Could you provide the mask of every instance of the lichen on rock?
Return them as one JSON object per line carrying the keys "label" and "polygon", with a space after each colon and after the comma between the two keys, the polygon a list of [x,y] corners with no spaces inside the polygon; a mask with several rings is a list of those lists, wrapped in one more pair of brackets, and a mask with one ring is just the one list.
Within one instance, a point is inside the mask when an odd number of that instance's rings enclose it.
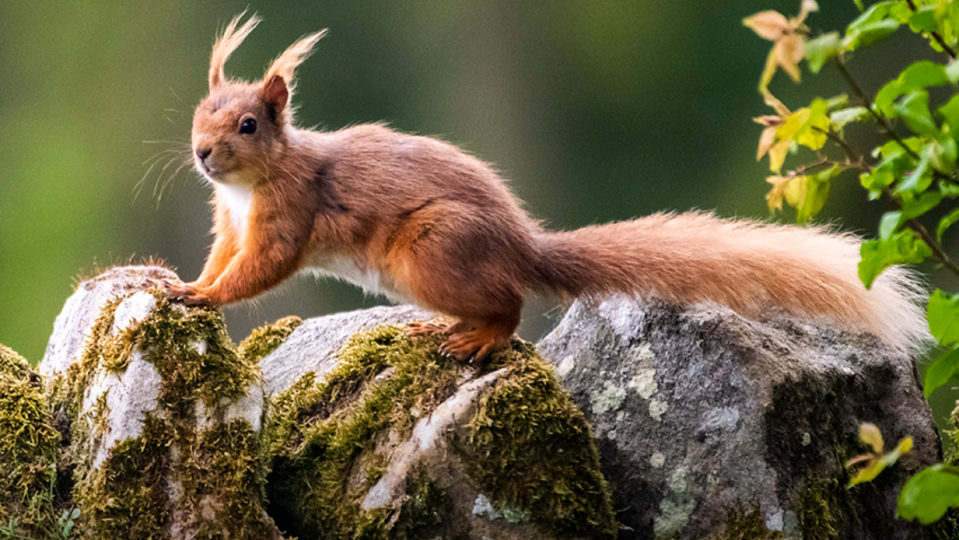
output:
{"label": "lichen on rock", "polygon": [[[852,539],[865,540],[918,539],[924,536],[919,525],[895,518],[897,494],[908,477],[939,458],[939,442],[928,406],[922,398],[912,359],[883,345],[875,336],[851,333],[778,316],[762,321],[749,320],[719,305],[679,306],[659,301],[644,302],[625,297],[614,297],[598,302],[575,302],[555,330],[538,344],[540,351],[559,366],[563,382],[596,431],[604,471],[612,486],[614,506],[622,510],[617,517],[631,530],[622,537],[668,539],[733,538],[744,529],[759,538]],[[864,452],[858,440],[858,426],[865,421],[877,424],[889,441],[911,436],[915,445],[909,455],[868,484],[850,489],[846,460]]]}

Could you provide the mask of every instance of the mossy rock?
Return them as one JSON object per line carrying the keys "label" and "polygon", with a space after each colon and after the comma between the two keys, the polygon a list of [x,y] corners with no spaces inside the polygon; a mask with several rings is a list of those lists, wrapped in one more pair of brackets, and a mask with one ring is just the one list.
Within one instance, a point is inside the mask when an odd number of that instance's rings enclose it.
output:
{"label": "mossy rock", "polygon": [[[37,441],[34,454],[16,454],[34,476],[12,475],[23,489],[2,500],[5,513],[37,509],[6,536],[95,539],[282,538],[284,533],[308,538],[612,538],[617,530],[589,426],[531,345],[518,341],[483,366],[464,365],[435,354],[440,338],[408,338],[399,326],[380,326],[384,321],[405,322],[424,313],[411,307],[381,308],[311,320],[307,325],[292,317],[257,330],[237,347],[229,339],[218,311],[170,303],[162,292],[161,281],[175,278],[165,268],[116,268],[79,285],[58,319],[40,371],[47,376],[43,385],[20,358],[5,364],[0,382],[29,390],[18,404],[35,406],[28,422]],[[262,365],[278,378],[264,381]],[[269,396],[264,389],[280,387],[281,393]],[[303,375],[303,361],[316,371]]]}
{"label": "mossy rock", "polygon": [[[61,440],[43,397],[43,388],[40,377],[33,372],[26,360],[7,347],[0,345],[0,538],[53,538],[61,532],[63,527],[58,521],[62,511],[57,494],[57,451]],[[68,516],[73,509],[66,509]]]}
{"label": "mossy rock", "polygon": [[[70,357],[57,359],[47,383],[47,399],[66,436],[59,467],[72,484],[71,500],[79,510],[74,536],[92,539],[115,538],[148,539],[211,538],[250,539],[281,538],[278,530],[264,510],[265,463],[263,459],[260,432],[264,400],[258,362],[296,323],[287,321],[276,328],[264,329],[239,349],[231,342],[219,313],[205,308],[187,308],[167,301],[155,277],[159,272],[111,271],[112,277],[81,285],[77,293],[84,302],[69,302],[59,320],[71,321],[86,336],[82,346]],[[100,306],[93,321],[90,306]],[[48,352],[66,347],[48,347]]]}
{"label": "mossy rock", "polygon": [[437,354],[438,338],[408,338],[398,326],[384,326],[356,334],[339,353],[340,364],[320,377],[311,372],[272,399],[266,429],[267,451],[272,468],[267,485],[270,510],[280,527],[301,539],[384,538],[614,538],[616,526],[589,426],[557,382],[551,368],[536,353],[532,346],[519,340],[481,366],[467,366]]}

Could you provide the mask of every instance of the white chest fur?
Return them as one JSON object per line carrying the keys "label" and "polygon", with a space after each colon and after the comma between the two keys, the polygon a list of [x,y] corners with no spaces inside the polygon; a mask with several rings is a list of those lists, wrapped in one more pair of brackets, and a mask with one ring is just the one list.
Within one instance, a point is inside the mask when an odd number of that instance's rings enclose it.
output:
{"label": "white chest fur", "polygon": [[216,188],[225,203],[227,204],[232,224],[238,235],[242,237],[245,232],[248,219],[251,208],[253,191],[251,187],[239,185],[234,185],[218,184]]}
{"label": "white chest fur", "polygon": [[321,276],[330,276],[338,278],[363,288],[366,293],[383,295],[395,302],[409,302],[412,301],[396,291],[393,283],[389,276],[382,274],[375,269],[363,266],[350,257],[325,253],[315,253],[308,260],[305,270]]}

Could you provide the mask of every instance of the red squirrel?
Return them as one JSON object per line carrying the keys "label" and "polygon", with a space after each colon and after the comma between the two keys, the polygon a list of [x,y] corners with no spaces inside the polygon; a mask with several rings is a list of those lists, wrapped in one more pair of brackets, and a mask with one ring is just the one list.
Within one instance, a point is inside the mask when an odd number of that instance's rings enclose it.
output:
{"label": "red squirrel", "polygon": [[327,133],[295,127],[290,104],[295,68],[309,56],[324,32],[313,33],[294,43],[270,64],[261,82],[229,81],[223,64],[260,21],[255,15],[241,25],[242,14],[229,23],[213,46],[209,75],[209,93],[196,108],[192,131],[193,158],[198,171],[214,185],[215,239],[201,276],[190,284],[166,284],[169,295],[187,304],[224,305],[261,294],[303,268],[336,276],[397,301],[412,302],[455,319],[451,324],[432,322],[411,325],[410,333],[449,333],[440,351],[461,360],[480,359],[505,346],[519,323],[524,294],[543,291],[563,298],[600,297],[619,292],[684,304],[711,302],[722,304],[749,318],[758,318],[777,311],[849,330],[871,332],[900,351],[912,351],[925,335],[923,312],[917,305],[917,285],[906,269],[890,268],[867,290],[857,278],[858,238],[822,230],[718,218],[704,213],[663,214],[565,232],[549,232],[527,214],[499,176],[486,163],[441,140],[396,132],[380,124],[360,125]]}

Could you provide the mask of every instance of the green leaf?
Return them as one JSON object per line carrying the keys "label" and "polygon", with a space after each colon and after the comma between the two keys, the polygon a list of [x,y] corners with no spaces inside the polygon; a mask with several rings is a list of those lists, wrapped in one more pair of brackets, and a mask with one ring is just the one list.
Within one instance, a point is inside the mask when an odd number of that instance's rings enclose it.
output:
{"label": "green leaf", "polygon": [[917,134],[929,136],[934,138],[942,136],[938,126],[933,118],[929,108],[929,94],[924,90],[916,90],[907,94],[900,102],[893,105],[895,111],[905,122],[908,128]]}
{"label": "green leaf", "polygon": [[935,208],[942,201],[942,194],[933,191],[924,193],[918,197],[910,198],[903,198],[903,220],[906,221],[918,217]]}
{"label": "green leaf", "polygon": [[[955,60],[946,66],[946,73],[951,83],[955,84],[959,83],[959,60]],[[957,8],[955,13],[959,14],[959,8]],[[959,6],[957,3],[956,6]]]}
{"label": "green leaf", "polygon": [[831,32],[807,41],[805,47],[805,58],[807,62],[809,70],[813,73],[818,73],[829,59],[840,55],[843,51],[841,40],[838,32]]}
{"label": "green leaf", "polygon": [[851,51],[860,47],[875,43],[898,29],[899,25],[907,19],[903,19],[901,9],[897,5],[901,2],[889,1],[875,3],[869,7],[847,26],[846,34],[842,41],[843,49]]}
{"label": "green leaf", "polygon": [[885,213],[880,220],[879,235],[880,240],[886,240],[892,236],[900,227],[903,221],[902,218],[902,212],[898,211],[891,211]]}
{"label": "green leaf", "polygon": [[862,3],[862,0],[853,0],[853,1],[855,5],[861,13],[864,9],[864,7]]}
{"label": "green leaf", "polygon": [[923,6],[917,11],[911,14],[908,21],[910,27],[913,32],[934,32],[938,31],[938,23],[936,17],[936,6]]}
{"label": "green leaf", "polygon": [[916,520],[924,524],[929,524],[941,519],[949,508],[959,507],[959,469],[945,464],[937,464],[923,470],[908,480],[901,491],[898,502],[897,513],[899,517],[910,520]]}
{"label": "green leaf", "polygon": [[927,399],[934,393],[934,391],[954,379],[959,375],[959,349],[953,348],[938,358],[929,365],[926,371],[924,379],[924,394]]}
{"label": "green leaf", "polygon": [[819,150],[824,146],[827,139],[827,134],[829,127],[829,119],[827,112],[829,105],[827,101],[820,98],[816,98],[809,107],[809,116],[796,132],[795,140],[799,144],[807,147],[813,150]]}
{"label": "green leaf", "polygon": [[946,85],[950,82],[944,65],[925,60],[915,62],[902,71],[897,78],[883,86],[877,94],[875,100],[875,105],[886,117],[894,117],[896,112],[892,107],[893,103],[904,94],[934,86]]}
{"label": "green leaf", "polygon": [[846,106],[848,104],[849,98],[847,94],[843,93],[832,97],[827,99],[827,110],[831,111],[838,108]]}
{"label": "green leaf", "polygon": [[949,295],[942,291],[937,289],[930,297],[927,307],[927,316],[930,332],[941,345],[948,345],[959,342],[959,295]]}
{"label": "green leaf", "polygon": [[850,481],[849,488],[861,483],[869,482],[876,478],[882,471],[896,463],[901,456],[911,450],[913,446],[913,441],[912,437],[905,437],[892,451],[883,455],[874,461],[868,466],[860,470]]}
{"label": "green leaf", "polygon": [[935,169],[948,175],[954,171],[959,150],[956,140],[949,138],[941,138],[936,140],[932,140],[927,143],[923,149],[930,164]]}
{"label": "green leaf", "polygon": [[932,179],[932,174],[929,165],[928,153],[923,152],[920,161],[912,171],[899,183],[894,192],[897,195],[915,195],[924,192],[931,185]]}
{"label": "green leaf", "polygon": [[830,116],[830,121],[833,127],[837,130],[842,130],[848,123],[858,122],[869,119],[871,115],[867,107],[857,106],[852,107],[846,108],[834,111]]}
{"label": "green leaf", "polygon": [[859,26],[856,31],[847,34],[842,43],[844,50],[849,51],[853,51],[865,46],[873,44],[881,40],[896,31],[899,27],[900,23],[893,20],[884,20],[877,22]]}
{"label": "green leaf", "polygon": [[952,182],[942,181],[938,181],[938,189],[944,198],[955,198],[959,197],[959,185]]}
{"label": "green leaf", "polygon": [[955,95],[946,103],[938,108],[937,112],[952,129],[952,133],[954,137],[959,135],[959,95]]}
{"label": "green leaf", "polygon": [[911,229],[905,229],[884,240],[880,239],[863,242],[860,252],[861,258],[858,268],[859,277],[866,287],[870,288],[873,282],[884,269],[897,264],[920,263],[932,256],[932,251],[926,243],[917,237]]}
{"label": "green leaf", "polygon": [[958,221],[959,221],[959,208],[955,208],[942,218],[940,220],[937,227],[937,241],[941,243],[944,234],[947,230],[950,227]]}

